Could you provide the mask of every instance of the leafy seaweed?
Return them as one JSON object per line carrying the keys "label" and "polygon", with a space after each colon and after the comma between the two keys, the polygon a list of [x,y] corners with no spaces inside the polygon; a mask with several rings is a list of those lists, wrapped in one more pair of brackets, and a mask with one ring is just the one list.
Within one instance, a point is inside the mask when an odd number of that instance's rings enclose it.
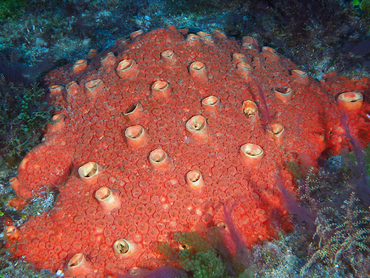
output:
{"label": "leafy seaweed", "polygon": [[233,220],[231,215],[235,205],[230,207],[224,205],[224,223],[210,228],[206,233],[191,232],[187,233],[174,233],[174,240],[179,248],[173,248],[169,243],[162,243],[158,245],[158,250],[166,259],[169,262],[177,265],[187,272],[188,277],[224,278],[231,277],[251,277],[253,271],[249,264],[251,264],[251,254],[245,243],[241,237],[240,233]]}

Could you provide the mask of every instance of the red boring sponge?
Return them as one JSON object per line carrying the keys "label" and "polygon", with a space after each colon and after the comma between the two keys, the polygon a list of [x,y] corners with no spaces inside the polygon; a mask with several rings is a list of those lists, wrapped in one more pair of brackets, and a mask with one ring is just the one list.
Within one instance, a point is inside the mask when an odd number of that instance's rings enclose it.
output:
{"label": "red boring sponge", "polygon": [[[249,246],[274,236],[276,229],[274,224],[289,230],[290,224],[283,221],[286,214],[276,182],[278,172],[284,185],[290,191],[294,190],[293,177],[285,165],[291,161],[314,166],[320,156],[333,154],[348,143],[342,135],[340,113],[343,108],[350,114],[350,126],[366,145],[369,141],[369,105],[363,97],[368,91],[366,80],[358,81],[339,80],[335,75],[317,82],[271,48],[259,46],[253,38],[245,37],[241,42],[228,38],[221,32],[191,34],[171,28],[157,29],[145,34],[139,32],[133,33],[130,40],[118,40],[113,48],[102,53],[91,51],[86,59],[53,71],[46,77],[52,100],[63,108],[47,129],[44,142],[29,153],[19,167],[19,175],[12,179],[12,185],[19,196],[26,199],[42,194],[47,188],[56,189],[60,192],[54,208],[48,212],[29,219],[19,230],[18,245],[14,256],[23,258],[39,269],[61,270],[67,276],[106,277],[115,273],[125,273],[131,267],[154,268],[163,264],[155,246],[160,242],[173,243],[173,232],[202,232],[223,222],[223,206],[234,205],[233,220]],[[336,86],[340,81],[346,86]]]}

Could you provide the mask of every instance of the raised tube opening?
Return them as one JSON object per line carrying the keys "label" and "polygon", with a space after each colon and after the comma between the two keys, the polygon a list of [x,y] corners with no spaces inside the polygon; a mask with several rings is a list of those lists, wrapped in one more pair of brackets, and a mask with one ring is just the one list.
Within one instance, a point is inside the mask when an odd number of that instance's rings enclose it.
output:
{"label": "raised tube opening", "polygon": [[47,129],[50,133],[59,131],[63,129],[65,125],[64,119],[64,115],[62,114],[57,114],[52,117],[52,122],[47,125]]}
{"label": "raised tube opening", "polygon": [[69,272],[72,276],[83,276],[87,275],[92,272],[91,265],[88,261],[87,263],[85,256],[81,253],[77,253],[70,259],[67,265],[67,268]]}
{"label": "raised tube opening", "polygon": [[152,84],[152,94],[154,98],[166,98],[170,97],[171,90],[169,85],[168,82],[159,80]]}
{"label": "raised tube opening", "polygon": [[201,37],[209,37],[212,35],[210,34],[202,31],[198,31],[200,32],[197,32],[197,35]]}
{"label": "raised tube opening", "polygon": [[162,162],[166,159],[167,155],[164,151],[160,149],[155,149],[157,150],[152,151],[150,155],[151,160],[157,163],[161,163]]}
{"label": "raised tube opening", "polygon": [[200,115],[196,115],[191,118],[191,119],[187,121],[186,126],[187,131],[191,134],[192,137],[199,140],[208,140],[209,135],[208,132],[208,128],[206,119],[202,116]]}
{"label": "raised tube opening", "polygon": [[64,115],[63,117],[63,114],[57,114],[53,116],[52,119],[53,122],[57,122],[63,119]]}
{"label": "raised tube opening", "polygon": [[258,48],[258,44],[257,40],[251,37],[248,37],[246,36],[242,38],[242,46],[243,48],[253,50],[257,50]]}
{"label": "raised tube opening", "polygon": [[267,135],[274,141],[276,145],[280,145],[283,141],[284,131],[284,127],[282,124],[278,123],[271,123],[267,125]]}
{"label": "raised tube opening", "polygon": [[173,66],[176,62],[176,56],[174,52],[175,51],[170,50],[166,50],[162,52],[161,53],[161,60],[163,61],[164,65],[169,66]]}
{"label": "raised tube opening", "polygon": [[133,276],[136,276],[141,277],[139,276],[146,272],[147,271],[142,269],[142,268],[137,267],[133,267],[128,269],[128,273]]}
{"label": "raised tube opening", "polygon": [[138,70],[137,71],[138,66],[135,60],[131,59],[127,59],[120,62],[117,67],[117,75],[121,78],[125,80],[135,76],[136,75]]}
{"label": "raised tube opening", "polygon": [[263,152],[262,148],[257,145],[251,144],[246,144],[243,149],[244,153],[245,153],[249,156],[253,157],[260,156]]}
{"label": "raised tube opening", "polygon": [[259,163],[262,159],[263,155],[263,149],[259,146],[255,144],[248,143],[241,146],[240,151],[241,157],[243,161],[246,165],[255,165]]}
{"label": "raised tube opening", "polygon": [[203,130],[206,124],[206,119],[204,117],[200,116],[194,116],[187,122],[190,123],[186,126],[191,130],[195,131],[199,131]]}
{"label": "raised tube opening", "polygon": [[132,126],[128,127],[125,131],[125,135],[127,143],[128,143],[129,147],[136,148],[145,145],[146,141],[146,135],[145,131],[143,127],[139,125],[135,125],[137,126]]}
{"label": "raised tube opening", "polygon": [[268,131],[272,133],[273,135],[277,135],[281,134],[284,130],[284,129],[283,125],[282,125],[278,123],[270,123],[268,126]]}
{"label": "raised tube opening", "polygon": [[124,60],[120,62],[117,69],[122,70],[126,70],[130,69],[133,65],[134,64],[134,60],[130,59],[128,60]]}
{"label": "raised tube opening", "polygon": [[63,93],[64,87],[60,85],[52,85],[53,86],[49,87],[50,93],[52,96],[60,95],[59,94]]}
{"label": "raised tube opening", "polygon": [[280,95],[286,96],[291,94],[292,93],[292,89],[290,88],[282,87],[284,88],[279,88],[275,89],[275,92],[279,94]]}
{"label": "raised tube opening", "polygon": [[284,103],[289,103],[291,101],[293,94],[293,90],[291,88],[283,87],[281,88],[277,88],[273,91],[275,92],[275,96],[279,99]]}
{"label": "raised tube opening", "polygon": [[201,172],[197,170],[192,170],[187,173],[187,182],[188,186],[194,189],[199,189],[203,187],[204,186],[204,182]]}
{"label": "raised tube opening", "polygon": [[96,79],[98,80],[93,80],[86,83],[85,86],[87,88],[90,90],[92,90],[96,88],[100,85],[102,84],[102,80],[100,79]]}
{"label": "raised tube opening", "polygon": [[[16,177],[14,177],[9,180],[9,182],[11,187],[13,188],[17,195],[23,199],[28,199],[32,197],[33,195],[32,191],[29,190],[23,186],[21,184],[18,178]],[[29,160],[29,157],[26,156],[22,161],[19,167],[19,169],[25,169]]]}
{"label": "raised tube opening", "polygon": [[245,55],[241,53],[233,53],[232,59],[233,63],[237,64],[241,62],[245,62],[246,60],[246,55]]}
{"label": "raised tube opening", "polygon": [[298,82],[302,84],[307,85],[309,80],[308,78],[308,74],[306,72],[299,70],[292,70],[291,73],[293,78]]}
{"label": "raised tube opening", "polygon": [[191,64],[191,69],[196,70],[194,71],[199,71],[203,69],[204,69],[205,65],[203,63],[199,62],[195,62]]}
{"label": "raised tube opening", "polygon": [[242,106],[243,112],[248,119],[253,119],[257,117],[258,109],[256,103],[250,100],[248,100],[243,102],[243,108]]}
{"label": "raised tube opening", "polygon": [[100,92],[103,90],[104,86],[103,81],[100,79],[95,79],[97,80],[92,80],[86,83],[85,86],[85,90],[88,96],[91,97],[95,96]]}
{"label": "raised tube opening", "polygon": [[66,85],[67,97],[69,98],[73,96],[77,95],[79,87],[79,86],[76,81],[72,81],[70,82]]}
{"label": "raised tube opening", "polygon": [[161,57],[165,60],[173,58],[174,54],[175,53],[171,50],[166,50],[162,52],[161,53]]}
{"label": "raised tube opening", "polygon": [[237,64],[237,69],[241,70],[245,72],[248,72],[252,70],[252,68],[248,63],[244,62],[241,62]]}
{"label": "raised tube opening", "polygon": [[352,92],[349,92],[345,93],[341,93],[343,94],[339,95],[339,99],[340,99],[347,102],[356,102],[363,99],[363,97],[361,93]]}
{"label": "raised tube opening", "polygon": [[82,264],[82,263],[85,259],[84,255],[81,253],[77,253],[79,254],[75,254],[70,260],[68,264],[68,265],[70,268],[74,268]]}
{"label": "raised tube opening", "polygon": [[236,72],[243,78],[249,78],[252,70],[252,68],[248,63],[244,62],[239,62],[236,67]]}
{"label": "raised tube opening", "polygon": [[140,137],[144,132],[144,129],[140,126],[139,125],[137,126],[128,127],[126,130],[126,136],[132,139],[136,139]]}
{"label": "raised tube opening", "polygon": [[266,46],[262,47],[262,52],[268,52],[273,54],[277,54],[277,51],[274,49],[270,47],[264,47]]}
{"label": "raised tube opening", "polygon": [[196,61],[191,64],[189,68],[189,72],[191,76],[195,82],[204,83],[208,81],[207,71],[205,66],[202,62]]}
{"label": "raised tube opening", "polygon": [[227,38],[227,36],[222,31],[218,30],[214,30],[213,32],[212,30],[212,36],[218,39],[222,39],[223,40]]}
{"label": "raised tube opening", "polygon": [[96,49],[90,49],[88,53],[88,54],[87,58],[90,59],[91,59],[96,56],[98,52],[97,51]]}
{"label": "raised tube opening", "polygon": [[74,74],[78,74],[84,71],[87,67],[87,61],[83,59],[76,61],[72,68],[72,73]]}
{"label": "raised tube opening", "polygon": [[104,187],[100,188],[100,189],[96,191],[95,196],[98,200],[100,200],[104,201],[108,199],[111,195],[112,193],[110,189],[106,187]]}
{"label": "raised tube opening", "polygon": [[127,254],[129,251],[129,245],[125,240],[121,240],[123,241],[117,242],[115,243],[115,247],[117,251],[120,255],[123,254]]}
{"label": "raised tube opening", "polygon": [[115,241],[113,245],[113,249],[115,254],[120,257],[123,258],[129,257],[130,256],[134,253],[136,249],[136,245],[133,243],[127,240],[123,239],[118,239],[120,240]]}
{"label": "raised tube opening", "polygon": [[165,81],[156,81],[153,85],[153,89],[157,90],[161,90],[165,89],[168,85],[169,84]]}
{"label": "raised tube opening", "polygon": [[121,206],[121,202],[118,196],[115,195],[109,188],[104,186],[104,187],[99,188],[95,193],[95,197],[105,212],[109,212],[114,209],[119,209]]}
{"label": "raised tube opening", "polygon": [[127,121],[132,121],[136,119],[142,114],[143,108],[141,104],[139,103],[134,103],[128,107],[124,113],[124,115]]}
{"label": "raised tube opening", "polygon": [[98,164],[95,162],[88,162],[79,168],[78,171],[80,177],[85,180],[88,180],[94,177],[98,174]]}
{"label": "raised tube opening", "polygon": [[344,92],[346,93],[342,93],[338,96],[337,101],[338,105],[345,109],[347,112],[356,111],[360,110],[363,104],[363,96],[361,93],[357,92]]}
{"label": "raised tube opening", "polygon": [[139,29],[139,30],[133,32],[129,35],[131,39],[132,40],[133,40],[139,36],[143,34],[143,30]]}
{"label": "raised tube opening", "polygon": [[201,42],[200,44],[200,37],[194,34],[189,34],[186,39],[187,44],[191,46],[200,46]]}
{"label": "raised tube opening", "polygon": [[104,67],[109,67],[114,66],[116,62],[116,58],[113,52],[110,52],[105,55],[105,56],[101,58],[101,65]]}
{"label": "raised tube opening", "polygon": [[138,105],[138,104],[135,103],[135,104],[130,105],[129,107],[125,112],[125,114],[129,114],[132,113],[137,109]]}
{"label": "raised tube opening", "polygon": [[86,64],[87,61],[82,59],[83,60],[79,60],[74,64],[77,65],[81,65]]}
{"label": "raised tube opening", "polygon": [[150,163],[154,169],[159,170],[167,170],[170,166],[171,165],[170,160],[166,152],[161,149],[155,149],[150,153],[149,158]]}
{"label": "raised tube opening", "polygon": [[204,98],[202,101],[202,105],[206,108],[210,108],[210,110],[214,110],[215,109],[219,106],[219,102],[220,102],[219,98],[215,96],[211,96]]}
{"label": "raised tube opening", "polygon": [[295,76],[299,77],[304,78],[307,76],[307,73],[303,71],[299,70],[292,70],[292,74]]}

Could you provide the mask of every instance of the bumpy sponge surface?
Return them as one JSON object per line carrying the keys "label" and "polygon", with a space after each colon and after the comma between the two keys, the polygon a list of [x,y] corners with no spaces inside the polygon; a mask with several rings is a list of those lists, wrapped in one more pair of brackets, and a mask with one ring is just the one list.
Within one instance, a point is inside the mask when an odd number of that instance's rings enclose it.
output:
{"label": "bumpy sponge surface", "polygon": [[[40,195],[48,189],[60,190],[54,209],[30,219],[20,229],[21,235],[15,255],[24,258],[39,268],[64,271],[68,277],[68,261],[76,254],[82,253],[88,264],[83,273],[95,277],[105,277],[113,273],[125,273],[131,267],[154,267],[162,265],[156,247],[158,242],[173,242],[173,234],[180,232],[202,232],[215,225],[223,225],[223,205],[234,205],[233,218],[248,245],[272,237],[278,228],[289,229],[280,193],[276,185],[277,175],[288,190],[294,191],[293,177],[286,167],[288,162],[315,166],[318,158],[326,153],[334,153],[344,145],[340,119],[340,109],[334,96],[346,89],[364,91],[366,81],[348,82],[332,76],[320,83],[312,79],[289,60],[279,55],[271,48],[259,48],[255,40],[245,37],[242,42],[227,38],[222,32],[191,34],[171,28],[157,29],[145,34],[136,33],[131,40],[119,40],[112,49],[53,71],[46,78],[54,102],[62,107],[61,114],[55,117],[55,124],[49,126],[43,143],[30,152],[20,166],[17,178],[24,198]],[[361,113],[368,104],[364,103],[361,111],[350,114],[350,121],[356,134],[369,134],[368,120]],[[114,250],[114,242],[124,239],[118,250]],[[364,144],[370,137],[362,136]]]}

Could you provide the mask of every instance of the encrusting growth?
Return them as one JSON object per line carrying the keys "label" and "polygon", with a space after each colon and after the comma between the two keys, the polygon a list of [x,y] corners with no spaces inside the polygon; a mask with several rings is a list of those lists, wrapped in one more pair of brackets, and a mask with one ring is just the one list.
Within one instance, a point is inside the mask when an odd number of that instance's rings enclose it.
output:
{"label": "encrusting growth", "polygon": [[[17,248],[11,249],[15,256],[33,264],[36,269],[49,269],[55,273],[62,271],[66,277],[88,275],[98,278],[124,274],[136,267],[142,270],[167,267],[155,247],[160,243],[170,242],[172,248],[179,248],[172,240],[175,234],[190,233],[203,234],[211,229],[222,228],[221,223],[226,223],[225,232],[233,230],[223,217],[223,205],[232,203],[236,204],[231,214],[246,248],[276,236],[278,229],[287,230],[292,226],[286,220],[287,213],[274,178],[278,168],[281,174],[281,186],[288,191],[294,191],[294,177],[286,165],[292,161],[315,167],[319,157],[338,153],[349,141],[344,137],[340,114],[343,109],[334,97],[344,92],[357,92],[366,95],[367,81],[351,81],[332,77],[318,82],[300,70],[288,59],[269,48],[261,49],[254,37],[245,37],[240,41],[228,38],[220,31],[193,34],[171,27],[144,32],[132,33],[131,39],[121,38],[110,48],[98,53],[94,51],[89,53],[87,67],[78,74],[77,66],[82,62],[51,71],[45,78],[45,83],[50,89],[50,102],[59,106],[54,125],[47,127],[43,142],[26,155],[11,183],[18,197],[27,200],[44,195],[46,191],[55,191],[57,196],[54,207],[47,212],[31,217],[18,228]],[[363,97],[362,106],[348,116],[353,136],[360,137],[362,145],[370,142],[370,131],[365,112],[370,110],[369,105]],[[183,253],[190,271],[197,271],[195,261],[211,262],[198,267],[208,273],[223,268],[220,258],[213,250],[203,250],[195,256],[190,250]],[[232,261],[237,249],[234,245],[228,261]]]}

